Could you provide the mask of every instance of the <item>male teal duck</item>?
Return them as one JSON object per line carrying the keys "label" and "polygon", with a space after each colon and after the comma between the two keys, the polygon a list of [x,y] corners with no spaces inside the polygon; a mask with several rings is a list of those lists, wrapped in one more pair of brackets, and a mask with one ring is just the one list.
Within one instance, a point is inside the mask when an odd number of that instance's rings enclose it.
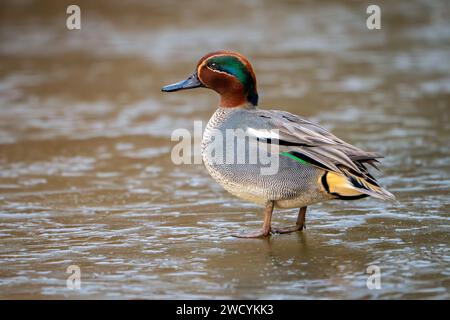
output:
{"label": "male teal duck", "polygon": [[[241,54],[229,51],[219,51],[208,54],[201,58],[194,73],[184,81],[162,87],[162,91],[169,92],[200,87],[212,89],[220,95],[219,106],[207,124],[202,139],[202,157],[209,174],[230,193],[242,199],[265,205],[263,227],[259,231],[235,236],[250,238],[268,236],[273,233],[288,233],[302,230],[305,225],[306,206],[331,199],[354,200],[370,196],[385,200],[395,199],[393,195],[381,187],[367,169],[366,164],[376,167],[377,159],[383,157],[376,153],[364,151],[340,139],[322,127],[298,116],[284,111],[259,109],[257,88],[255,74],[249,61]],[[277,171],[270,174],[262,174],[264,165],[261,161],[240,163],[219,161],[213,156],[217,149],[217,133],[222,133],[224,137],[229,130],[242,130],[247,135],[225,140],[223,152],[236,151],[236,145],[249,138],[259,142],[255,144],[244,143],[245,159],[264,150],[269,153],[277,152]],[[270,226],[274,206],[281,208],[300,208],[296,225],[277,229]]]}

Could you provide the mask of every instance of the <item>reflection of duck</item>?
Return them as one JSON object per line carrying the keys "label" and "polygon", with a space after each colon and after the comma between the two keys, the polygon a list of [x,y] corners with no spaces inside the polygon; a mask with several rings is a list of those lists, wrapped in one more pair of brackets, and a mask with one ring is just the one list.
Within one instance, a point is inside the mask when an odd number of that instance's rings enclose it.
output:
{"label": "reflection of duck", "polygon": [[[367,169],[366,164],[374,166],[380,155],[362,150],[345,142],[318,125],[285,111],[265,110],[257,108],[258,98],[255,75],[251,65],[245,57],[237,53],[228,51],[221,51],[208,54],[201,58],[193,75],[185,80],[162,88],[166,92],[202,87],[213,89],[220,95],[219,107],[209,121],[203,136],[202,147],[203,160],[208,171],[215,180],[231,193],[241,198],[266,205],[263,229],[257,232],[238,236],[243,237],[253,237],[268,236],[272,232],[285,233],[302,230],[304,226],[306,209],[311,204],[333,199],[353,200],[371,196],[381,199],[394,199],[393,195],[381,187]],[[242,129],[247,137],[259,143],[252,144],[244,143],[246,160],[252,155],[277,148],[278,170],[271,174],[262,174],[262,163],[229,163],[216,161],[212,155],[217,145],[214,135],[218,132],[225,138],[228,129],[235,130]],[[281,208],[300,208],[296,226],[277,229],[271,229],[271,218],[274,205]],[[224,142],[224,151],[234,150],[239,143],[232,138]]]}

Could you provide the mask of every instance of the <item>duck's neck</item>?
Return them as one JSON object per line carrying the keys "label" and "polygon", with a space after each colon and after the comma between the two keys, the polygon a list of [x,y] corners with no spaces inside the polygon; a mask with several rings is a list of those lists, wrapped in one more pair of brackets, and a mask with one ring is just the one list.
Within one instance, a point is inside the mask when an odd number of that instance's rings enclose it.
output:
{"label": "duck's neck", "polygon": [[238,94],[232,93],[234,94],[222,94],[220,95],[220,99],[219,106],[225,108],[255,108],[256,104],[248,100],[248,96],[242,94]]}
{"label": "duck's neck", "polygon": [[241,95],[237,95],[233,94],[235,95],[221,95],[220,98],[219,106],[225,108],[234,108],[243,106],[248,104],[248,103],[247,99],[243,96]]}

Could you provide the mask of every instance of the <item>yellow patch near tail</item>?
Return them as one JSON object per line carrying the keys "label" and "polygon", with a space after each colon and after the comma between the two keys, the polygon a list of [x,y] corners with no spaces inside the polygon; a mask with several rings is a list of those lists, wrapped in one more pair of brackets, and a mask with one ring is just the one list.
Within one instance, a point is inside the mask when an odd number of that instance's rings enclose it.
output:
{"label": "yellow patch near tail", "polygon": [[361,195],[362,193],[356,190],[355,189],[354,187],[350,182],[344,175],[332,172],[328,172],[326,176],[326,181],[328,185],[329,191],[331,193],[335,193],[341,196],[349,197]]}
{"label": "yellow patch near tail", "polygon": [[381,187],[370,181],[373,178],[365,178],[354,174],[343,168],[344,173],[327,172],[322,179],[322,182],[326,182],[326,188],[329,193],[336,195],[342,198],[351,198],[355,199],[359,197],[370,196],[385,200],[394,200],[395,196]]}

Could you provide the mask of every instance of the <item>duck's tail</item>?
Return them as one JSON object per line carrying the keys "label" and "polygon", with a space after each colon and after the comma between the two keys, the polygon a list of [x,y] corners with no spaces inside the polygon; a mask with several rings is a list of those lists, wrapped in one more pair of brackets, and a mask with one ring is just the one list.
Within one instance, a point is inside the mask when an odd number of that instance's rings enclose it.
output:
{"label": "duck's tail", "polygon": [[358,199],[369,196],[384,200],[395,200],[395,196],[388,191],[378,185],[377,181],[368,173],[363,176],[354,173],[344,168],[340,168],[342,173],[331,172],[331,171],[325,173],[322,178],[322,183],[327,191],[331,194],[335,195],[338,199],[349,200]]}

